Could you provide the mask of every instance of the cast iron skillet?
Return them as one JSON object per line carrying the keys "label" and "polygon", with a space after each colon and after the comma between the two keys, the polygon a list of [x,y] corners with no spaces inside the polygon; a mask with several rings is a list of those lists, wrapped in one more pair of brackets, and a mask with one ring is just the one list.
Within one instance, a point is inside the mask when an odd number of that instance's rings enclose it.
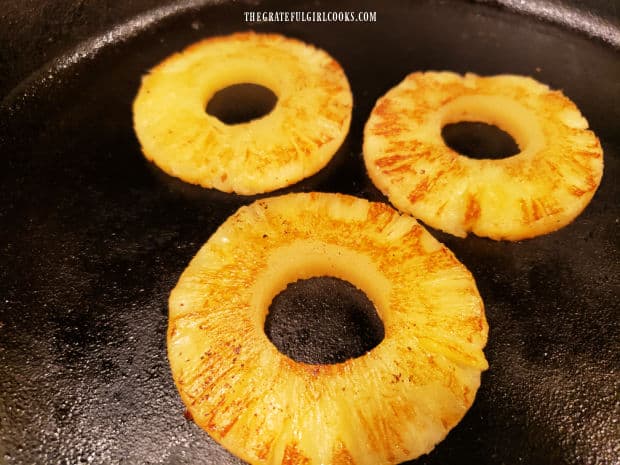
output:
{"label": "cast iron skillet", "polygon": [[[343,192],[375,200],[384,200],[366,176],[361,157],[362,127],[376,99],[411,71],[431,69],[530,75],[563,91],[577,103],[600,138],[605,152],[605,173],[599,190],[585,212],[571,225],[553,234],[517,243],[495,242],[474,237],[459,239],[433,231],[473,272],[485,302],[490,331],[486,354],[490,364],[474,405],[463,420],[433,452],[415,462],[423,464],[618,464],[620,368],[618,309],[619,282],[619,163],[620,75],[617,18],[605,21],[558,3],[530,2],[521,12],[491,4],[431,0],[392,2],[301,2],[296,9],[377,11],[377,23],[306,24],[302,23],[246,24],[242,12],[253,9],[289,10],[288,2],[200,2],[152,9],[78,45],[74,50],[58,56],[15,87],[0,105],[0,258],[0,463],[241,464],[187,418],[170,376],[166,355],[167,295],[189,260],[227,216],[252,199],[187,186],[163,174],[144,161],[132,129],[130,105],[143,73],[167,55],[202,37],[242,30],[277,31],[316,44],[337,57],[349,76],[355,101],[351,133],[334,160],[324,171],[287,191],[314,190]],[[298,307],[321,308],[320,295],[330,293],[335,315],[307,334],[359,348],[368,336],[338,332],[347,319],[345,309],[365,308],[366,302],[343,283],[317,280],[297,286],[279,305],[280,320],[271,327],[292,351],[303,350],[301,332],[289,330],[313,318]],[[322,353],[317,343],[309,349],[309,357],[327,357],[339,344]],[[554,10],[567,12],[564,26],[551,22]]]}

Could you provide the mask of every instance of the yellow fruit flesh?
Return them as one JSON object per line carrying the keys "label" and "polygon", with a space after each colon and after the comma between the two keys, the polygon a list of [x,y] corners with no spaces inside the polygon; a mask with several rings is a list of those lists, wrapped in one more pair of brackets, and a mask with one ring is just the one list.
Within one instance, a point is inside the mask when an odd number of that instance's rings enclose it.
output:
{"label": "yellow fruit flesh", "polygon": [[[429,73],[412,74],[378,101],[366,125],[364,137],[364,157],[369,176],[397,208],[413,215],[431,226],[458,236],[464,236],[469,232],[495,239],[519,240],[551,232],[571,222],[588,204],[600,182],[603,168],[602,150],[599,142],[574,104],[563,95],[529,78],[514,76],[479,77],[469,74],[464,77],[451,73]],[[460,155],[444,144],[441,134],[443,125],[462,121],[477,121],[495,125],[513,135],[521,150],[518,155],[498,160],[479,160]]]}
{"label": "yellow fruit flesh", "polygon": [[[347,79],[339,65],[327,53],[298,41],[273,34],[242,33],[204,40],[167,59],[145,76],[133,106],[135,130],[145,156],[169,174],[194,184],[247,195],[270,191],[290,185],[318,171],[327,164],[344,140],[350,124],[352,98]],[[269,115],[246,123],[227,125],[204,111],[207,103],[216,92],[228,86],[241,83],[261,84],[273,91],[279,99]]]}
{"label": "yellow fruit flesh", "polygon": [[[480,381],[480,372],[488,367],[482,351],[488,335],[482,302],[470,273],[450,253],[410,217],[400,215],[388,206],[337,194],[291,194],[264,200],[242,208],[224,223],[190,263],[170,297],[168,352],[175,383],[195,421],[228,449],[251,464],[391,464],[414,458],[432,449],[462,417],[472,403]],[[270,300],[292,280],[327,275],[350,281],[367,293],[384,322],[385,340],[365,355],[336,365],[310,365],[294,361],[280,353],[264,334],[263,326]]]}

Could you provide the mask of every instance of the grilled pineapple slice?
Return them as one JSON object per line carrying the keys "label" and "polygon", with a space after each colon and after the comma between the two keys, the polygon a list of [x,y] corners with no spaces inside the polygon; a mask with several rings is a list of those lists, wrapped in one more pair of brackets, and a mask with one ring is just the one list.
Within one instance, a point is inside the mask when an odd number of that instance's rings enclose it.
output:
{"label": "grilled pineapple slice", "polygon": [[[430,451],[463,416],[473,402],[486,362],[483,352],[488,330],[482,302],[471,274],[452,254],[411,217],[400,214],[387,205],[338,194],[312,193],[288,195],[260,200],[235,212],[212,236],[194,258],[171,293],[169,305],[168,356],[176,386],[195,422],[233,453],[252,464],[357,464],[372,465],[400,463]],[[264,333],[264,323],[271,300],[292,281],[325,275],[345,279],[365,291],[375,306],[385,326],[385,339],[363,356],[332,365],[314,365],[297,362],[280,353]]]}
{"label": "grilled pineapple slice", "polygon": [[[318,171],[328,163],[343,141],[348,131],[351,116],[352,96],[346,76],[338,63],[325,52],[296,40],[273,34],[259,34],[248,32],[203,40],[166,59],[145,76],[133,105],[134,127],[145,156],[169,174],[187,182],[224,191],[248,195],[270,191],[290,185]],[[277,104],[267,116],[241,124],[228,125],[205,112],[206,104],[216,92],[231,85],[241,83],[259,84],[272,90],[278,98]]]}
{"label": "grilled pineapple slice", "polygon": [[[480,77],[473,74],[462,76],[448,72],[415,72],[377,101],[365,128],[363,149],[366,167],[371,179],[399,210],[409,213],[435,228],[463,237],[469,232],[494,239],[521,240],[554,231],[571,222],[588,204],[601,181],[603,162],[601,145],[574,103],[562,94],[530,78],[507,75]],[[519,145],[520,153],[511,157],[495,160],[479,160],[460,155],[447,146],[442,139],[441,130],[444,125],[463,121],[493,124],[511,134]]]}

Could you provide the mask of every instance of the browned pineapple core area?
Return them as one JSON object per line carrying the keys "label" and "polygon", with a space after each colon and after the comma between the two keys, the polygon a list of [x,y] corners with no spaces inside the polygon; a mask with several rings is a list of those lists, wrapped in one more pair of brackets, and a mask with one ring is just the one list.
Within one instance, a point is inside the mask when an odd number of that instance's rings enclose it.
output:
{"label": "browned pineapple core area", "polygon": [[465,121],[461,122],[446,124],[442,129],[441,134],[446,145],[460,154],[476,159],[499,159],[509,157],[517,154],[521,151],[518,145],[511,135],[494,125],[481,122],[472,122]]}
{"label": "browned pineapple core area", "polygon": [[264,329],[267,336],[280,352],[296,361],[312,364],[329,364],[340,363],[352,358],[360,357],[380,343],[384,338],[385,333],[383,324],[372,303],[366,294],[347,281],[333,277],[315,277],[290,283],[285,289],[274,297],[265,321]]}
{"label": "browned pineapple core area", "polygon": [[206,113],[217,118],[222,122],[229,125],[240,124],[264,117],[272,111],[279,99],[274,92],[268,88],[257,84],[249,83],[241,83],[228,86],[216,92],[209,100],[206,107]]}

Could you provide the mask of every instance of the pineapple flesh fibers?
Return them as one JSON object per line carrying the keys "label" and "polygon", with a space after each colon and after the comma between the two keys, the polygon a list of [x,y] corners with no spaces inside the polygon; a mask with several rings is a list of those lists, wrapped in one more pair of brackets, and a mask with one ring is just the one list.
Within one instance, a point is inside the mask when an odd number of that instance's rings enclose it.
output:
{"label": "pineapple flesh fibers", "polygon": [[[166,172],[187,182],[222,191],[247,195],[271,191],[288,186],[317,172],[326,165],[342,143],[349,129],[352,107],[352,96],[347,79],[340,65],[324,51],[296,40],[273,34],[259,34],[248,32],[203,40],[168,58],[144,76],[133,106],[134,127],[145,156]],[[207,103],[216,92],[232,85],[242,83],[256,84],[269,88],[278,98],[276,106],[264,117],[239,124],[229,125],[206,113]]]}
{"label": "pineapple flesh fibers", "polygon": [[[346,464],[375,465],[400,463],[430,451],[457,424],[474,401],[482,371],[488,367],[483,351],[488,331],[483,305],[471,273],[450,252],[410,216],[400,214],[387,205],[340,194],[311,193],[288,195],[261,200],[239,209],[215,232],[190,263],[171,294],[169,304],[168,354],[174,381],[194,421],[230,451],[251,464]],[[368,294],[385,326],[385,339],[365,355],[332,365],[314,365],[297,362],[280,353],[264,333],[264,323],[271,300],[292,281],[330,275],[350,282]]]}
{"label": "pineapple flesh fibers", "polygon": [[[470,230],[477,235],[499,240],[521,240],[554,231],[570,223],[588,204],[601,181],[603,166],[603,157],[601,145],[574,103],[562,94],[530,78],[507,75],[481,77],[471,74],[463,76],[447,72],[417,72],[409,75],[376,103],[364,131],[364,158],[369,175],[375,184],[399,210],[413,215],[433,227],[463,238]],[[521,150],[519,154],[499,160],[474,159],[458,154],[444,143],[441,132],[443,126],[457,122],[483,122],[497,126],[513,136]]]}

